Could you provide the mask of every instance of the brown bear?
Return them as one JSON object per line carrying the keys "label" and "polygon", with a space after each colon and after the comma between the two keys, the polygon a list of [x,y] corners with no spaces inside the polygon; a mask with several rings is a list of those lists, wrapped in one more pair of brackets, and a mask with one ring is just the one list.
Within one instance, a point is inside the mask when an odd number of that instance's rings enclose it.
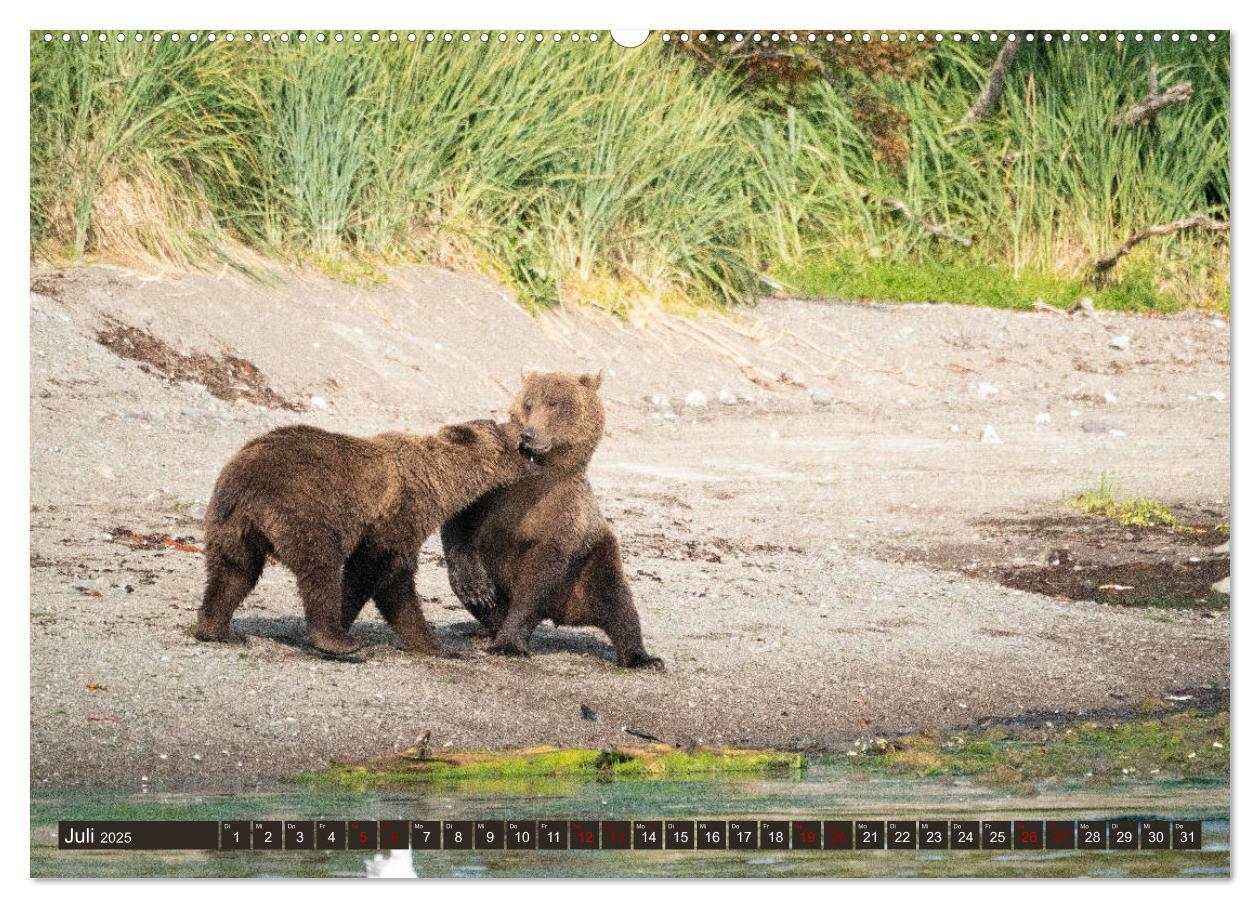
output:
{"label": "brown bear", "polygon": [[663,662],[645,651],[633,598],[623,571],[617,538],[600,512],[586,476],[588,464],[603,435],[604,410],[597,392],[603,374],[529,373],[510,410],[510,423],[519,427],[522,452],[539,466],[540,473],[491,492],[445,523],[441,533],[452,589],[463,604],[494,637],[490,652],[525,656],[533,629],[545,618],[561,625],[598,626],[610,637],[620,666],[663,668]]}
{"label": "brown bear", "polygon": [[207,581],[194,635],[203,641],[231,640],[230,618],[257,581],[270,554],[294,572],[304,608],[309,641],[317,650],[344,656],[362,647],[348,632],[367,600],[371,597],[405,649],[451,656],[435,639],[423,615],[413,584],[421,543],[446,519],[488,491],[539,471],[520,451],[520,426],[481,420],[446,427],[428,436],[391,432],[362,439],[302,425],[279,428],[250,441],[231,458],[218,477],[207,509],[205,545]]}

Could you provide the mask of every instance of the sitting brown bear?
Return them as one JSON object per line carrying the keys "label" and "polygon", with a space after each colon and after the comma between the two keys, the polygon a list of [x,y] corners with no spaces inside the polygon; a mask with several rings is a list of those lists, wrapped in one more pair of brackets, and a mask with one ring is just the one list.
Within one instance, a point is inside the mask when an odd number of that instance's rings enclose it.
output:
{"label": "sitting brown bear", "polygon": [[540,467],[540,473],[489,493],[442,526],[442,538],[452,590],[464,605],[494,636],[490,652],[527,656],[531,632],[545,618],[556,624],[594,626],[604,630],[615,647],[619,666],[663,668],[663,662],[645,651],[633,598],[623,572],[618,542],[599,510],[586,477],[587,466],[604,432],[604,411],[597,392],[603,374],[532,373],[525,376],[524,384],[510,410],[511,425],[520,426],[521,450]]}
{"label": "sitting brown bear", "polygon": [[194,634],[203,641],[229,641],[231,616],[256,583],[270,554],[294,572],[305,612],[309,640],[314,647],[331,654],[346,655],[363,646],[347,632],[370,597],[395,632],[403,649],[450,655],[433,637],[413,588],[418,552],[426,537],[446,518],[490,490],[538,471],[520,452],[520,427],[480,420],[446,427],[427,437],[390,432],[363,439],[303,425],[273,430],[247,443],[222,469],[207,509],[205,546],[207,583]]}

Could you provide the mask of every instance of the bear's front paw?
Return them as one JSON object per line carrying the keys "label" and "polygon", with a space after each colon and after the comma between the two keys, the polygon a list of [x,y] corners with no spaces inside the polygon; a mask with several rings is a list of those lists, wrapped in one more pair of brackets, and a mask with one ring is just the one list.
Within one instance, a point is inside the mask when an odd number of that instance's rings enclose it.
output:
{"label": "bear's front paw", "polygon": [[240,644],[246,643],[246,638],[229,629],[198,624],[192,630],[193,637],[202,642],[210,642]]}
{"label": "bear's front paw", "polygon": [[366,643],[344,633],[338,634],[315,631],[308,631],[309,643],[322,653],[337,657],[351,656],[365,647]]}
{"label": "bear's front paw", "polygon": [[618,663],[620,667],[634,669],[646,669],[658,671],[665,671],[665,665],[662,659],[643,653],[627,656],[629,657],[619,658]]}
{"label": "bear's front paw", "polygon": [[522,645],[514,641],[502,641],[493,644],[485,651],[492,654],[515,657],[529,657],[528,650]]}

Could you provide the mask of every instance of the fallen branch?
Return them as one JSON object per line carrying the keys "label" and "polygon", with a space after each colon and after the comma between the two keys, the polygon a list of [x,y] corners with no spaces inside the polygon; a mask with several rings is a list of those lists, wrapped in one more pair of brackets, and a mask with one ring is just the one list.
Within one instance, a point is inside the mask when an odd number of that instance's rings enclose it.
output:
{"label": "fallen branch", "polygon": [[1011,64],[1020,47],[1020,41],[1008,41],[1001,49],[989,72],[985,83],[971,107],[961,120],[956,129],[962,129],[972,126],[990,114],[1000,99]]}
{"label": "fallen branch", "polygon": [[968,247],[972,244],[972,238],[955,233],[940,225],[932,223],[915,215],[905,203],[898,199],[890,198],[883,198],[880,203],[887,209],[898,211],[910,221],[918,225],[927,232],[936,237],[953,241]]}
{"label": "fallen branch", "polygon": [[1130,252],[1137,244],[1151,237],[1166,235],[1196,228],[1217,232],[1229,232],[1231,223],[1203,215],[1197,215],[1168,223],[1150,226],[1134,234],[1113,252],[1097,260],[1092,267],[1094,274],[1093,278],[1096,283],[1101,283],[1122,257]]}
{"label": "fallen branch", "polygon": [[1152,67],[1149,78],[1148,92],[1145,98],[1118,114],[1113,121],[1115,126],[1131,126],[1148,121],[1162,110],[1175,103],[1184,103],[1191,99],[1193,92],[1192,82],[1186,81],[1176,84],[1162,94],[1159,91],[1157,78],[1158,68]]}

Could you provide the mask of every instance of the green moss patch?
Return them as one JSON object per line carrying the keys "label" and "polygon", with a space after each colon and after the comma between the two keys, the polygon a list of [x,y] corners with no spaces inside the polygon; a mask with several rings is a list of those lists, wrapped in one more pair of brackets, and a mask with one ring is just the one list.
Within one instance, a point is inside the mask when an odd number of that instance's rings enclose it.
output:
{"label": "green moss patch", "polygon": [[[912,261],[904,258],[863,260],[855,258],[830,257],[826,259],[809,259],[777,269],[774,276],[793,293],[811,297],[903,302],[947,303],[1009,309],[1031,309],[1037,300],[1064,310],[1081,297],[1091,297],[1097,309],[1119,311],[1169,312],[1184,308],[1187,303],[1164,291],[1149,270],[1131,269],[1118,281],[1097,289],[1084,281],[1024,270],[1017,276],[1011,269],[969,259]],[[1228,299],[1215,300],[1213,308],[1228,310]]]}
{"label": "green moss patch", "polygon": [[[1117,782],[1126,779],[1150,781],[1227,781],[1229,772],[1229,712],[1209,716],[1190,711],[1119,722],[1081,722],[1060,726],[1023,727],[1002,725],[946,736],[908,736],[874,744],[865,751],[848,756],[854,769],[922,776],[968,776],[984,784],[1019,784],[1041,781]],[[1156,713],[1166,708],[1161,701],[1140,705],[1137,712]]]}
{"label": "green moss patch", "polygon": [[422,754],[412,748],[357,764],[336,762],[326,769],[299,777],[299,782],[357,787],[372,784],[414,784],[418,783],[558,778],[647,779],[669,779],[731,774],[777,774],[799,772],[805,766],[802,754],[774,751],[727,749],[682,750],[663,746],[617,750],[562,749],[542,747],[502,751],[477,751],[456,753]]}

